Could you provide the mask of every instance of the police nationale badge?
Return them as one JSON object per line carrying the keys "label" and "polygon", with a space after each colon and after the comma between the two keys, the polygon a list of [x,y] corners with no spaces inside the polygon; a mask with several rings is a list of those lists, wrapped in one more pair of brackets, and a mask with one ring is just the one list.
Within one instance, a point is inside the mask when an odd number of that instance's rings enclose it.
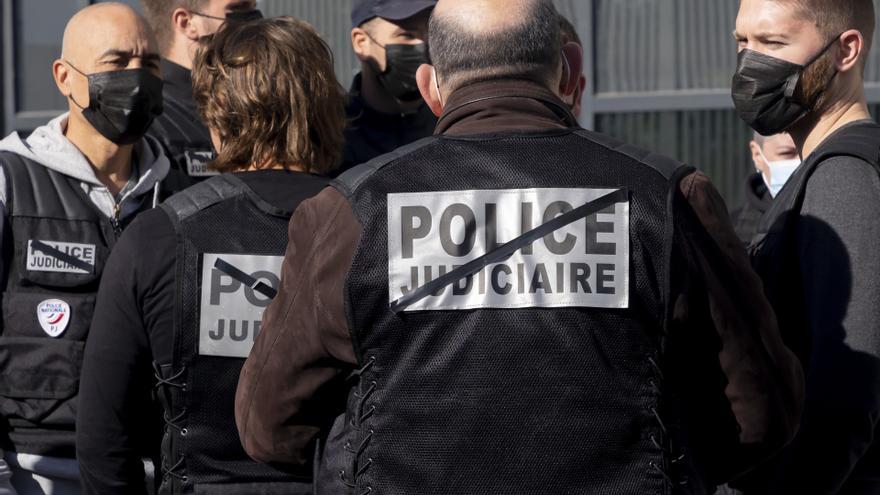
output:
{"label": "police nationale badge", "polygon": [[57,299],[49,299],[40,303],[37,308],[37,316],[41,327],[50,337],[57,338],[66,330],[70,320],[71,313],[69,304],[64,301]]}

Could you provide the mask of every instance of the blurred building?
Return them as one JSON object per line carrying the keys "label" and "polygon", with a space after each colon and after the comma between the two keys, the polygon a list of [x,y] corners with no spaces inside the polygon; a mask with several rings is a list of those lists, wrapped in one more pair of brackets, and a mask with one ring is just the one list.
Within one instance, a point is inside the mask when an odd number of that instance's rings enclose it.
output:
{"label": "blurred building", "polygon": [[[747,146],[751,131],[734,115],[728,89],[736,58],[736,47],[731,35],[738,6],[737,0],[554,0],[561,13],[569,17],[577,27],[586,46],[586,67],[590,83],[585,99],[582,125],[687,161],[707,172],[732,206],[741,203],[745,177],[752,171]],[[0,131],[28,130],[60,113],[65,101],[58,95],[49,73],[51,61],[58,55],[62,29],[71,14],[91,0],[1,0],[0,18],[3,46],[0,62],[3,68]],[[336,69],[341,83],[347,87],[359,64],[350,49],[350,0],[261,0],[260,5],[266,15],[293,15],[313,23],[327,40],[336,55]],[[868,98],[871,103],[880,103],[880,50],[874,50],[868,69]],[[125,0],[136,6],[138,0]]]}

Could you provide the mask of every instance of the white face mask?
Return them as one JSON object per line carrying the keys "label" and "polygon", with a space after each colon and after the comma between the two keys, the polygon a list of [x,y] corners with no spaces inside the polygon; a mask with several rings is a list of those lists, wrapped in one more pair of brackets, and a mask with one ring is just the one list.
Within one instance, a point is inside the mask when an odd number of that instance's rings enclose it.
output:
{"label": "white face mask", "polygon": [[759,148],[760,155],[768,167],[770,176],[769,182],[765,174],[761,174],[768,188],[771,197],[775,198],[779,193],[785,184],[795,172],[802,162],[797,158],[788,160],[772,161],[768,160]]}

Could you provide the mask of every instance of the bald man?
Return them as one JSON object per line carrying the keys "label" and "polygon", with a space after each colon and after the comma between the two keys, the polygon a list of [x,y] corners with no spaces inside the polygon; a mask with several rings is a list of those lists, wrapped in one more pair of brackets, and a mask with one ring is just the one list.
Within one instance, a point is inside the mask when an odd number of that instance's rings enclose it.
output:
{"label": "bald man", "polygon": [[[783,345],[767,300],[728,219],[724,203],[705,175],[673,160],[579,128],[565,100],[579,88],[582,52],[576,43],[562,44],[558,14],[550,0],[440,0],[429,22],[432,65],[422,65],[416,75],[421,94],[439,120],[436,135],[387,154],[345,174],[294,214],[278,295],[264,313],[261,330],[242,371],[236,400],[238,428],[246,450],[256,459],[279,464],[308,462],[318,444],[317,494],[405,494],[712,493],[716,485],[750,468],[790,440],[799,417],[803,380],[800,363]],[[322,431],[327,414],[338,414],[332,428]]]}
{"label": "bald man", "polygon": [[4,248],[0,269],[4,287],[0,341],[0,413],[0,441],[13,474],[12,482],[21,495],[37,493],[67,494],[79,492],[79,474],[74,449],[76,401],[81,360],[104,263],[118,236],[138,213],[154,206],[161,194],[160,185],[170,166],[157,141],[143,137],[155,116],[162,112],[162,86],[156,42],[144,20],[130,7],[116,3],[100,3],[75,13],[65,30],[61,57],[53,63],[52,72],[59,91],[69,101],[69,111],[25,138],[14,133],[0,142],[0,235]]}

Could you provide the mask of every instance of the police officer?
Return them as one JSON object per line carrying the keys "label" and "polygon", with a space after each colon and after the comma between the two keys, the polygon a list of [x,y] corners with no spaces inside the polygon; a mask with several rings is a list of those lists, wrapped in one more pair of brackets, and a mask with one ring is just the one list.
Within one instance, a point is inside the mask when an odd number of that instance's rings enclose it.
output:
{"label": "police officer", "polygon": [[[704,175],[672,160],[579,128],[561,96],[571,96],[579,81],[581,52],[576,44],[561,44],[558,15],[549,0],[440,0],[431,18],[430,37],[433,64],[420,67],[417,77],[421,93],[439,119],[437,134],[344,173],[332,186],[301,206],[294,215],[279,294],[264,314],[262,330],[243,369],[236,398],[236,418],[247,453],[266,463],[304,463],[319,444],[317,490],[320,494],[581,493],[705,493],[783,445],[794,433],[803,378],[797,360],[781,343],[759,281],[731,227],[722,200]],[[321,429],[317,419],[334,410],[338,415],[331,429]],[[338,391],[338,377],[350,376],[347,393]]]}
{"label": "police officer", "polygon": [[74,449],[74,423],[81,361],[99,283],[108,256],[122,230],[141,211],[153,207],[159,196],[159,184],[170,168],[158,142],[143,135],[162,108],[162,86],[156,42],[146,22],[127,5],[104,3],[82,9],[71,18],[64,32],[61,58],[52,63],[53,75],[59,91],[69,101],[69,111],[36,130],[25,140],[15,133],[0,142],[0,204],[3,219],[0,231],[4,246],[2,261],[3,303],[0,342],[0,445],[12,470],[12,482],[20,494],[43,493],[79,493],[78,472]]}
{"label": "police officer", "polygon": [[[77,448],[88,493],[142,493],[144,474],[137,449],[146,439],[148,451],[161,448],[160,493],[289,494],[311,493],[311,471],[300,467],[285,473],[283,465],[263,466],[248,458],[241,446],[233,418],[234,391],[242,365],[260,328],[261,313],[277,290],[289,219],[298,203],[322,190],[328,180],[318,175],[337,166],[343,143],[344,95],[335,80],[329,49],[310,25],[292,18],[280,17],[227,26],[206,43],[195,61],[194,91],[201,113],[216,139],[218,155],[212,166],[227,173],[204,181],[175,196],[131,226],[108,263],[100,293],[83,366]],[[144,439],[146,425],[164,419],[164,435]],[[162,404],[162,414],[149,409],[150,390],[154,388]]]}
{"label": "police officer", "polygon": [[415,73],[419,66],[428,61],[427,34],[427,19],[437,0],[355,0],[351,15],[352,26],[351,37],[353,50],[361,62],[361,72],[355,77],[350,90],[347,113],[350,123],[346,130],[346,145],[343,164],[340,170],[344,170],[432,134],[437,119],[421,99],[415,80]]}
{"label": "police officer", "polygon": [[172,169],[178,172],[173,175],[180,181],[177,191],[194,182],[218,174],[207,167],[214,153],[209,132],[200,119],[192,95],[191,71],[198,40],[217,31],[228,20],[234,21],[258,18],[262,15],[256,8],[256,0],[140,0],[146,15],[156,34],[162,55],[162,71],[165,84],[164,89],[165,111],[154,123],[148,133],[161,142],[167,155],[171,159]]}
{"label": "police officer", "polygon": [[876,256],[880,237],[880,126],[872,121],[866,104],[863,81],[875,27],[874,3],[870,0],[803,1],[741,0],[735,35],[740,48],[732,95],[739,113],[756,131],[766,135],[784,131],[791,134],[804,162],[786,183],[763,218],[751,249],[754,261],[779,320],[784,339],[795,350],[807,368],[806,399],[803,422],[792,445],[748,493],[880,493],[880,447],[875,436],[880,407],[880,342],[877,323],[880,319],[880,257]]}
{"label": "police officer", "polygon": [[756,233],[761,219],[785,184],[801,163],[798,149],[790,135],[783,133],[765,137],[756,132],[749,145],[755,172],[750,174],[746,182],[746,201],[742,206],[731,212],[731,219],[737,234],[747,247]]}

